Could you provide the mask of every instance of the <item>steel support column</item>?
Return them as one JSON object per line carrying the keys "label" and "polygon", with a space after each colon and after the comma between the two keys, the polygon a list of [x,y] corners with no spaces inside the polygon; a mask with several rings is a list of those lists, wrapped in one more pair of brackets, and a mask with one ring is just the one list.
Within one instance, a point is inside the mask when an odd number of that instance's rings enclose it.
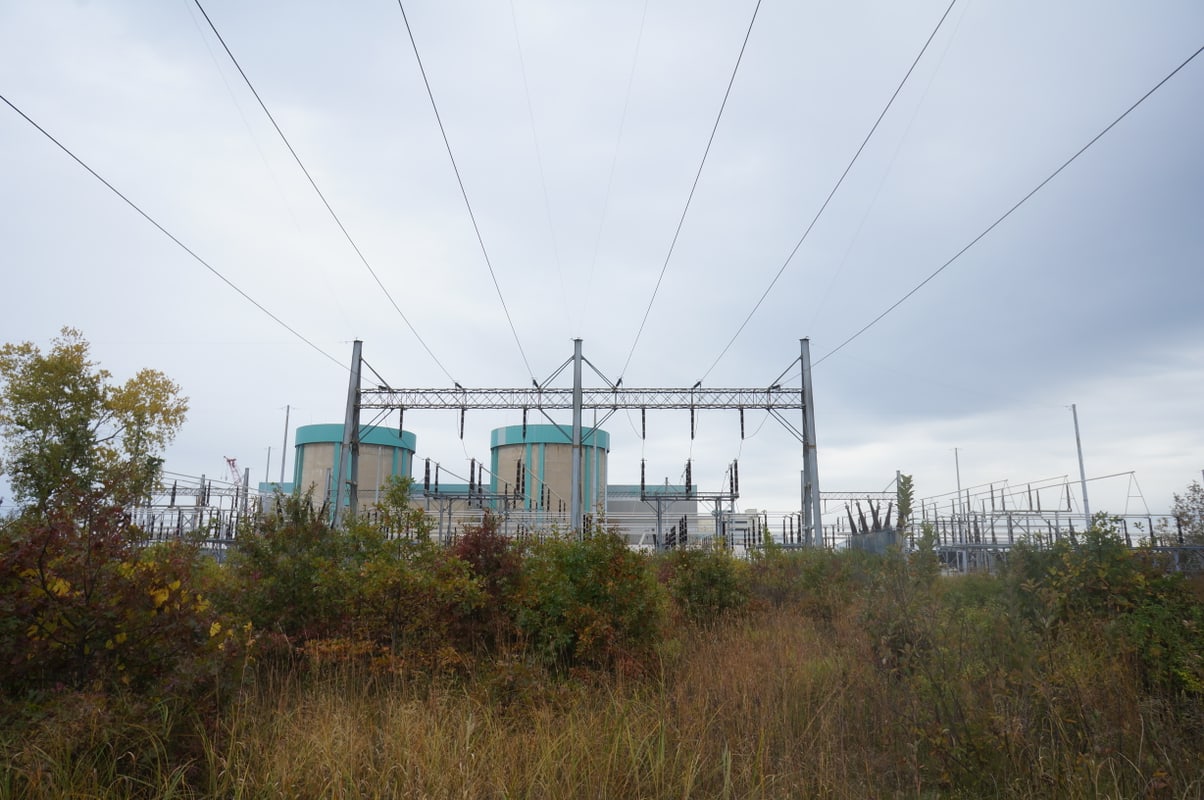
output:
{"label": "steel support column", "polygon": [[1077,413],[1077,408],[1076,404],[1071,404],[1071,408],[1074,424],[1076,445],[1080,475],[1081,488],[1083,501],[1083,508],[1086,528],[1090,528],[1092,521],[1088,498],[1087,485]]}
{"label": "steel support column", "polygon": [[362,342],[356,339],[353,343],[353,350],[344,427],[341,448],[335,469],[336,481],[335,504],[333,520],[336,527],[342,522],[343,517],[344,475],[348,489],[349,506],[352,510],[352,515],[357,514],[358,494],[357,488],[358,472],[360,386],[362,364]]}
{"label": "steel support column", "polygon": [[574,341],[573,372],[571,481],[570,500],[571,528],[580,535],[583,531],[582,494],[582,340],[577,337]]}
{"label": "steel support column", "polygon": [[814,397],[808,337],[800,341],[800,361],[802,373],[801,399],[803,408],[803,438],[804,460],[802,488],[802,510],[806,544],[818,547],[823,545],[822,526],[822,516],[818,475],[814,410]]}

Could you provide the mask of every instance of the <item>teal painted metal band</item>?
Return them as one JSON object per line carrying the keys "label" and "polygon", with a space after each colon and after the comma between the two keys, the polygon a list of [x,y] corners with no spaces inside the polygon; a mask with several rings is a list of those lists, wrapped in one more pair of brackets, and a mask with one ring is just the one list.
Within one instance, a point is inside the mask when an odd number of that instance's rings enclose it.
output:
{"label": "teal painted metal band", "polygon": [[[568,426],[561,427],[549,424],[528,424],[526,428],[526,436],[523,435],[523,426],[515,425],[494,429],[491,433],[491,448],[515,444],[571,444],[571,430]],[[589,431],[583,428],[582,433],[582,445],[596,447],[609,451],[609,434],[603,430]]]}
{"label": "teal painted metal band", "polygon": [[[407,450],[412,453],[416,451],[416,435],[408,430],[399,435],[396,429],[377,427],[365,429],[361,427],[361,444],[397,447]],[[315,424],[298,427],[295,432],[295,446],[318,443],[342,443],[343,426],[339,424]]]}

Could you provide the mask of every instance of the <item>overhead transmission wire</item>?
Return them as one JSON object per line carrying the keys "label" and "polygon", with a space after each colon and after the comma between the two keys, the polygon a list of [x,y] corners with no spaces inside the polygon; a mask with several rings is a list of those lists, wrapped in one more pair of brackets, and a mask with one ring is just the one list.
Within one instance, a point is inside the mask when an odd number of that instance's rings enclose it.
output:
{"label": "overhead transmission wire", "polygon": [[314,350],[344,369],[349,369],[345,363],[324,350],[281,319],[252,297],[180,240],[112,184],[98,173],[61,142],[0,93],[0,99],[79,165],[83,168],[130,207],[215,276],[283,328]]}
{"label": "overhead transmission wire", "polygon": [[566,291],[562,264],[552,216],[550,200],[540,144],[537,132],[529,84],[516,12],[513,0],[509,3],[512,24],[524,90],[533,143],[543,196],[545,212],[562,301],[562,309],[566,322],[570,321],[568,296]]}
{"label": "overhead transmission wire", "polygon": [[646,21],[649,0],[644,0],[639,31],[637,37],[626,89],[623,107],[620,117],[619,128],[608,176],[601,215],[591,257],[584,296],[589,297],[592,286],[592,280],[596,267],[601,240],[608,216],[615,174],[632,93]]}
{"label": "overhead transmission wire", "polygon": [[762,1],[758,0],[749,23],[719,109],[681,215],[679,219],[651,296],[619,377],[619,381],[624,376],[640,340],[679,237],[722,117],[744,54]]}
{"label": "overhead transmission wire", "polygon": [[275,130],[322,203],[362,263],[390,303],[419,343],[449,380],[454,380],[451,374],[426,343],[382,281],[331,205],[268,108],[199,0],[193,1]]}
{"label": "overhead transmission wire", "polygon": [[1163,78],[1037,185],[956,253],[900,298],[865,325],[815,362],[816,366],[832,356],[862,335],[934,279],[992,231],[1035,195],[1146,100],[1204,51],[1203,45]]}
{"label": "overhead transmission wire", "polygon": [[397,1],[415,57],[458,184],[480,248],[510,329],[530,378],[534,381],[534,373],[528,360],[502,292],[467,193],[463,179],[457,163],[423,63],[402,0]]}
{"label": "overhead transmission wire", "polygon": [[301,232],[301,224],[288,200],[283,186],[280,182],[256,136],[247,115],[218,59],[217,53],[212,46],[192,8],[188,8],[190,18],[223,85],[248,135],[249,140],[263,164],[265,172],[271,180],[292,220],[294,228]]}
{"label": "overhead transmission wire", "polygon": [[951,1],[880,113],[851,159],[801,236],[780,267],[769,284],[731,338],[702,376],[702,380],[706,379],[726,354],[773,289],[806,240],[857,161],[935,37],[940,30],[957,0]]}
{"label": "overhead transmission wire", "polygon": [[812,314],[813,321],[825,305],[837,280],[843,271],[854,249],[859,242],[863,229],[874,211],[901,152],[908,141],[912,129],[922,110],[934,83],[957,36],[970,4],[964,2],[953,30],[946,38],[944,47],[933,68],[906,125],[897,141],[888,161],[886,168],[870,201],[867,205],[838,263],[828,278]]}

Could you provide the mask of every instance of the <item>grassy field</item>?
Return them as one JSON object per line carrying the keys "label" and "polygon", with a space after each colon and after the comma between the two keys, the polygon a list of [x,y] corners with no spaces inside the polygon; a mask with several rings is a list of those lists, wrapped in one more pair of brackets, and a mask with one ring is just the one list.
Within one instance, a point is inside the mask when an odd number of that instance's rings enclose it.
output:
{"label": "grassy field", "polygon": [[[522,578],[496,600],[466,603],[463,572],[425,563],[421,596],[450,615],[444,590],[464,606],[455,624],[414,606],[402,607],[422,630],[390,622],[391,640],[363,621],[377,619],[362,608],[349,625],[307,637],[253,637],[196,693],[173,696],[162,680],[137,693],[114,684],[42,688],[5,699],[0,755],[0,798],[68,797],[595,798],[785,798],[816,797],[1191,798],[1204,796],[1204,613],[1199,584],[1149,571],[1140,558],[1101,539],[1055,552],[1020,552],[1004,576],[944,576],[922,556],[767,552],[745,562],[716,551],[653,557],[627,555],[608,544],[558,544],[516,559]],[[431,574],[443,574],[447,589],[430,588]]]}

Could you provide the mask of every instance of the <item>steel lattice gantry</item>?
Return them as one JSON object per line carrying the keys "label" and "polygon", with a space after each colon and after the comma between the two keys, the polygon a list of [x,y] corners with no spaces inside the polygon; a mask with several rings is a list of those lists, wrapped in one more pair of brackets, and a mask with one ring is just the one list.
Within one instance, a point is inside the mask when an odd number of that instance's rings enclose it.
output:
{"label": "steel lattice gantry", "polygon": [[[581,408],[601,411],[655,409],[737,410],[742,409],[778,411],[802,410],[801,389],[776,386],[771,389],[759,388],[709,388],[687,389],[663,388],[581,388]],[[396,389],[386,388],[362,389],[360,407],[365,409],[436,410],[571,410],[573,406],[573,388],[523,389],[502,388]]]}
{"label": "steel lattice gantry", "polygon": [[[578,530],[582,519],[579,488],[582,414],[586,409],[605,412],[598,425],[619,410],[689,410],[692,433],[696,410],[764,410],[770,413],[804,446],[802,502],[809,537],[817,544],[820,540],[820,511],[809,350],[809,339],[800,339],[800,355],[778,380],[796,364],[801,366],[802,387],[783,387],[777,381],[765,388],[705,388],[698,384],[690,388],[624,388],[621,379],[613,383],[582,356],[581,339],[574,339],[574,355],[541,384],[533,380],[530,388],[465,388],[397,389],[390,386],[360,388],[360,342],[355,342],[345,435],[354,437],[345,444],[344,452],[356,452],[356,419],[360,410],[397,410],[404,416],[406,410],[479,410],[519,410],[525,412],[571,411],[573,416],[571,439],[574,450],[572,483],[573,493],[571,516]],[[607,386],[596,388],[582,386],[582,365],[589,365]],[[573,387],[552,388],[549,384],[571,363]],[[795,425],[782,414],[787,411],[802,411],[801,424]],[[355,468],[349,470],[353,492]]]}

